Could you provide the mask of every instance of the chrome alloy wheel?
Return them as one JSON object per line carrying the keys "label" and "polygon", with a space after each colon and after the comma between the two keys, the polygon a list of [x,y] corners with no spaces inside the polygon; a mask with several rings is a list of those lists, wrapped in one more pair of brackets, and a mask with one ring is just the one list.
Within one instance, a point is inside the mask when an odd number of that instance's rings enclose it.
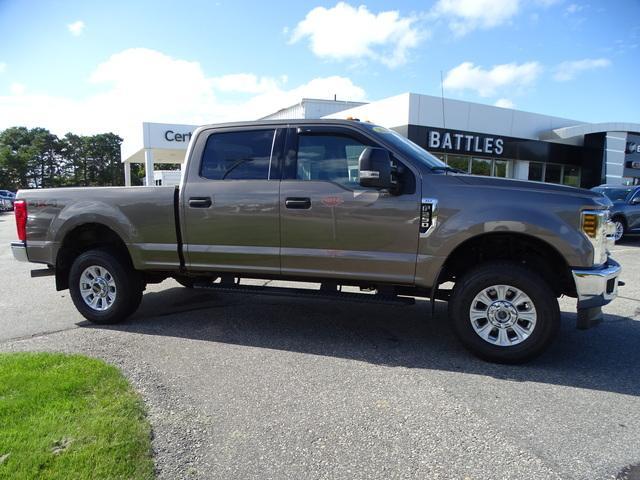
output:
{"label": "chrome alloy wheel", "polygon": [[484,289],[476,295],[471,304],[469,313],[471,325],[476,333],[484,340],[493,345],[504,347],[516,345],[527,339],[535,329],[537,316],[535,307],[531,299],[520,289],[507,285],[495,285]]}
{"label": "chrome alloy wheel", "polygon": [[98,311],[104,311],[110,308],[116,300],[117,291],[115,281],[110,272],[105,267],[95,265],[87,268],[82,272],[79,282],[80,292],[81,296],[86,304],[92,309]]}
{"label": "chrome alloy wheel", "polygon": [[615,230],[614,239],[616,243],[618,241],[623,237],[624,233],[624,225],[621,220],[616,220],[614,222]]}

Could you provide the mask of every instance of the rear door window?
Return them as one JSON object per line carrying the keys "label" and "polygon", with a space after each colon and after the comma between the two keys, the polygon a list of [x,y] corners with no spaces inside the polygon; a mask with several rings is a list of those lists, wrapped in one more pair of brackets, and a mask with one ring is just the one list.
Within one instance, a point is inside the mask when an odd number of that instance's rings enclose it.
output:
{"label": "rear door window", "polygon": [[213,180],[266,180],[270,178],[272,151],[274,143],[275,129],[244,130],[242,131],[212,133],[207,140],[201,163],[200,175],[205,178]]}

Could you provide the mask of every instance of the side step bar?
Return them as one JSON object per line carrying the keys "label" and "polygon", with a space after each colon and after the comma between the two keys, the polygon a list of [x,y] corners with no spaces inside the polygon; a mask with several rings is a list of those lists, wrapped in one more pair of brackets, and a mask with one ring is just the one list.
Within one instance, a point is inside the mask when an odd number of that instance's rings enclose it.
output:
{"label": "side step bar", "polygon": [[415,299],[411,297],[402,297],[395,295],[352,293],[347,292],[305,289],[278,287],[243,285],[219,283],[199,284],[195,283],[194,288],[230,293],[263,294],[277,296],[288,296],[340,300],[364,303],[375,303],[405,305],[414,305]]}

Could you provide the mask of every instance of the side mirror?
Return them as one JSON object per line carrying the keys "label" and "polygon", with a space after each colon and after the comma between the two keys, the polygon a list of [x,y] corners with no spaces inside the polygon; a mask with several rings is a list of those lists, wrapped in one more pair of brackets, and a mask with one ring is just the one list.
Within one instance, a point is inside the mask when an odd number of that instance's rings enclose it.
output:
{"label": "side mirror", "polygon": [[640,195],[637,195],[633,198],[632,198],[630,203],[631,205],[635,205],[640,204]]}
{"label": "side mirror", "polygon": [[388,189],[392,187],[391,162],[391,158],[389,153],[386,149],[374,147],[366,147],[359,156],[359,182],[362,187]]}

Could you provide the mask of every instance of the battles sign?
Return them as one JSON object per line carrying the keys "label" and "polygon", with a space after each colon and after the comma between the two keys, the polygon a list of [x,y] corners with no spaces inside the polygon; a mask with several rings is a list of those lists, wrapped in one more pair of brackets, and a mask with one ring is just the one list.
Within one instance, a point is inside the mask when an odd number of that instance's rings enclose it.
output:
{"label": "battles sign", "polygon": [[495,156],[499,156],[503,154],[504,148],[504,141],[502,138],[488,135],[472,134],[455,131],[429,130],[427,133],[428,137],[427,142],[428,149],[433,150],[447,152],[455,152],[469,154],[483,154]]}

